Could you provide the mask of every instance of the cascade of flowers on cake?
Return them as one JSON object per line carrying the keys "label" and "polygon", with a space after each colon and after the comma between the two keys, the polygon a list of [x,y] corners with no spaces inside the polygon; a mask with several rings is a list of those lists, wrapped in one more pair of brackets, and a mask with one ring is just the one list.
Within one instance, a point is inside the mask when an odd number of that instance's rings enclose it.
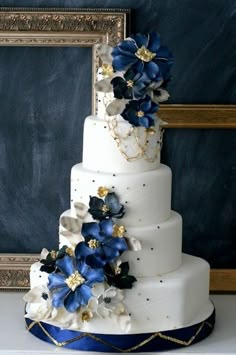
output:
{"label": "cascade of flowers on cake", "polygon": [[[148,137],[163,127],[166,123],[159,119],[157,115],[160,103],[168,100],[169,94],[166,89],[167,85],[170,80],[170,69],[173,63],[173,58],[171,53],[167,47],[161,45],[160,37],[155,31],[147,35],[141,34],[132,35],[113,48],[106,44],[101,44],[97,46],[97,52],[103,64],[101,72],[103,79],[98,81],[95,85],[97,91],[106,94],[113,93],[114,99],[110,102],[105,103],[106,107],[106,114],[112,136],[114,137],[122,153],[128,161],[144,156],[149,161],[155,160],[157,145],[155,147],[155,153],[148,153]],[[125,139],[132,135],[134,135],[138,153],[134,155],[129,154],[125,148]],[[130,130],[125,134],[120,132],[119,121],[120,117],[130,123]]]}
{"label": "cascade of flowers on cake", "polygon": [[[98,317],[105,319],[113,319],[119,324],[122,331],[128,332],[131,326],[131,317],[125,308],[123,301],[125,297],[125,289],[130,289],[136,280],[135,276],[129,274],[129,261],[121,261],[120,256],[127,250],[137,251],[141,250],[141,243],[132,236],[127,236],[125,226],[116,222],[125,215],[125,209],[115,192],[111,192],[106,186],[100,186],[97,192],[98,196],[90,196],[89,207],[80,202],[74,202],[76,217],[61,215],[59,231],[61,236],[65,237],[70,242],[57,251],[42,250],[40,261],[41,265],[40,271],[49,275],[41,286],[33,287],[23,299],[27,302],[26,309],[26,317],[36,321],[44,321],[63,328],[79,329],[87,322],[91,322]],[[139,129],[145,131],[147,135],[153,134],[163,122],[157,118],[156,114],[159,108],[159,103],[168,99],[169,95],[166,90],[166,86],[170,79],[170,70],[173,60],[172,56],[167,47],[161,46],[159,35],[153,32],[147,35],[137,34],[126,39],[113,48],[105,44],[97,45],[97,50],[102,62],[103,79],[96,83],[96,90],[106,93],[113,92],[114,98],[106,107],[107,115],[116,121],[117,114],[130,124],[131,130],[140,149],[141,154],[145,154],[147,149],[146,138],[141,142]]]}
{"label": "cascade of flowers on cake", "polygon": [[48,251],[43,249],[40,260],[41,266],[40,270],[48,274],[47,282],[41,286],[34,287],[25,295],[24,299],[27,303],[26,310],[26,317],[39,321],[49,321],[58,326],[79,329],[84,322],[92,321],[92,319],[98,317],[106,319],[112,318],[119,323],[122,330],[126,331],[130,330],[131,319],[122,302],[125,296],[124,290],[131,288],[136,278],[129,274],[129,262],[121,262],[120,255],[127,250],[141,250],[141,243],[134,238],[126,236],[125,225],[114,223],[114,218],[119,220],[125,215],[125,209],[115,192],[110,192],[108,188],[101,186],[98,190],[98,196],[91,196],[89,206],[79,202],[75,203],[76,217],[66,216],[60,216],[60,234],[67,237],[70,242],[70,246],[64,246],[58,251]]}

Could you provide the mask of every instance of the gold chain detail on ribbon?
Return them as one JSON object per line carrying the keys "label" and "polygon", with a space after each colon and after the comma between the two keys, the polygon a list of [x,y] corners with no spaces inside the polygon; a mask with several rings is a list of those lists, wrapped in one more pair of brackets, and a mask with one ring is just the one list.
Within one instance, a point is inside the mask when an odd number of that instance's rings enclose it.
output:
{"label": "gold chain detail on ribbon", "polygon": [[109,347],[122,353],[129,352],[136,350],[142,347],[157,337],[164,339],[169,341],[183,346],[187,346],[191,345],[200,332],[201,332],[205,325],[212,329],[213,328],[213,324],[212,324],[207,321],[203,321],[200,325],[195,334],[187,341],[186,341],[162,334],[161,332],[157,332],[153,334],[146,339],[134,346],[130,348],[126,349],[122,349],[113,345],[94,335],[89,333],[84,333],[76,337],[63,342],[57,342],[48,332],[43,326],[40,322],[34,321],[29,325],[25,324],[28,331],[29,331],[36,325],[38,325],[44,333],[56,346],[61,347],[65,346],[81,339],[85,337],[88,337]]}

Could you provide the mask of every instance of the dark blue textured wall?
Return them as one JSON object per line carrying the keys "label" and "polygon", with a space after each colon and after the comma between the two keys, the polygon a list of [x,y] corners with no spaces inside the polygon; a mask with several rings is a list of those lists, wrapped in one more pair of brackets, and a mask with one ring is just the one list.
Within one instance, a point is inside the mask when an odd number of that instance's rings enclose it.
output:
{"label": "dark blue textured wall", "polygon": [[[1,48],[0,53],[0,199],[0,252],[39,252],[42,247],[55,248],[58,242],[57,231],[59,214],[69,207],[70,170],[72,165],[81,160],[83,119],[90,113],[91,73],[90,49],[77,48]],[[236,2],[232,0],[170,0],[166,1],[148,0],[71,1],[10,0],[0,2],[0,6],[59,7],[123,8],[133,8],[132,23],[132,32],[141,32],[158,31],[161,35],[164,43],[172,49],[175,57],[175,64],[173,70],[173,79],[169,87],[172,103],[216,103],[226,104],[235,103],[236,84],[235,65],[236,61],[235,32]],[[173,188],[173,207],[184,215],[184,247],[186,251],[206,257],[213,266],[226,267],[235,267],[236,254],[228,256],[228,250],[236,250],[233,236],[235,232],[235,208],[232,203],[236,193],[235,184],[235,169],[236,163],[233,153],[236,149],[236,141],[234,131],[170,130],[166,133],[162,160],[173,168],[174,183]],[[191,191],[195,192],[189,201]],[[209,202],[202,205],[200,200]]]}

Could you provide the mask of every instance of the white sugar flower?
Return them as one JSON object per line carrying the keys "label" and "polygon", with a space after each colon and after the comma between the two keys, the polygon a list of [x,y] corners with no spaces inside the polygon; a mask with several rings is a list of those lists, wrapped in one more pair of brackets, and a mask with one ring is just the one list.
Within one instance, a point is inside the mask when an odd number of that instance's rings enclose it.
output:
{"label": "white sugar flower", "polygon": [[60,223],[59,230],[60,236],[67,238],[64,244],[65,244],[73,248],[80,242],[84,240],[83,235],[82,237],[81,231],[82,225],[85,220],[85,219],[88,214],[88,208],[85,204],[78,202],[77,201],[74,205],[76,213],[76,217],[72,217],[68,215],[62,215],[60,219]]}
{"label": "white sugar flower", "polygon": [[23,298],[26,303],[27,301],[26,308],[26,313],[25,317],[29,318],[36,321],[45,320],[50,318],[51,317],[52,307],[50,294],[48,288],[44,285],[40,285],[42,286],[37,286],[31,289]]}
{"label": "white sugar flower", "polygon": [[105,319],[110,318],[116,321],[120,326],[122,330],[126,332],[130,329],[131,323],[130,317],[124,306],[122,302],[124,299],[124,291],[119,289],[112,286],[109,286],[105,283],[96,283],[93,288],[93,293],[94,297],[90,301],[90,308],[100,316],[101,318]]}

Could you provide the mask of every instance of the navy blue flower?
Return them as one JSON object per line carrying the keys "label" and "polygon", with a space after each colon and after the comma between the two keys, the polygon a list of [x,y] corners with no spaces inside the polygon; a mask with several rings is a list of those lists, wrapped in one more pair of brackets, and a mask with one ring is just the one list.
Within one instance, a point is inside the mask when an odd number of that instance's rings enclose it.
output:
{"label": "navy blue flower", "polygon": [[104,269],[93,269],[89,266],[82,260],[76,260],[74,257],[66,256],[65,257],[56,261],[56,265],[60,272],[58,273],[51,273],[48,278],[49,281],[48,288],[52,293],[52,305],[56,308],[62,307],[64,306],[68,312],[74,312],[82,306],[88,305],[88,302],[92,295],[91,289],[95,283],[104,281]]}
{"label": "navy blue flower", "polygon": [[145,94],[148,86],[150,82],[150,79],[144,74],[139,73],[135,71],[131,68],[124,74],[124,78],[118,76],[112,79],[111,83],[113,86],[114,97],[118,99],[137,99],[142,98]]}
{"label": "navy blue flower", "polygon": [[112,193],[108,193],[105,197],[104,200],[97,197],[96,196],[90,197],[89,208],[88,212],[91,214],[94,219],[101,220],[113,217],[118,218],[122,218],[125,212],[124,205],[120,204],[119,200],[117,196],[114,192],[110,192]]}
{"label": "navy blue flower", "polygon": [[104,220],[99,223],[93,222],[83,224],[81,232],[85,240],[77,245],[75,251],[75,256],[80,259],[81,258],[85,258],[88,264],[93,267],[103,267],[107,262],[111,262],[117,257],[124,251],[128,248],[124,237],[113,237],[113,223],[111,219],[107,219],[109,220]]}
{"label": "navy blue flower", "polygon": [[157,81],[164,80],[168,79],[171,65],[173,64],[173,58],[171,53],[167,47],[161,46],[160,42],[160,38],[158,34],[152,31],[149,35],[139,34],[135,35],[121,42],[113,49],[112,53],[113,59],[112,63],[114,70],[119,71],[126,70],[132,66],[136,71],[140,73],[145,73],[153,81]]}
{"label": "navy blue flower", "polygon": [[156,103],[152,102],[149,96],[148,95],[143,99],[130,101],[126,106],[125,110],[121,113],[121,115],[125,120],[129,121],[130,124],[136,126],[143,126],[147,128],[155,125],[156,112],[158,111],[158,106]]}

